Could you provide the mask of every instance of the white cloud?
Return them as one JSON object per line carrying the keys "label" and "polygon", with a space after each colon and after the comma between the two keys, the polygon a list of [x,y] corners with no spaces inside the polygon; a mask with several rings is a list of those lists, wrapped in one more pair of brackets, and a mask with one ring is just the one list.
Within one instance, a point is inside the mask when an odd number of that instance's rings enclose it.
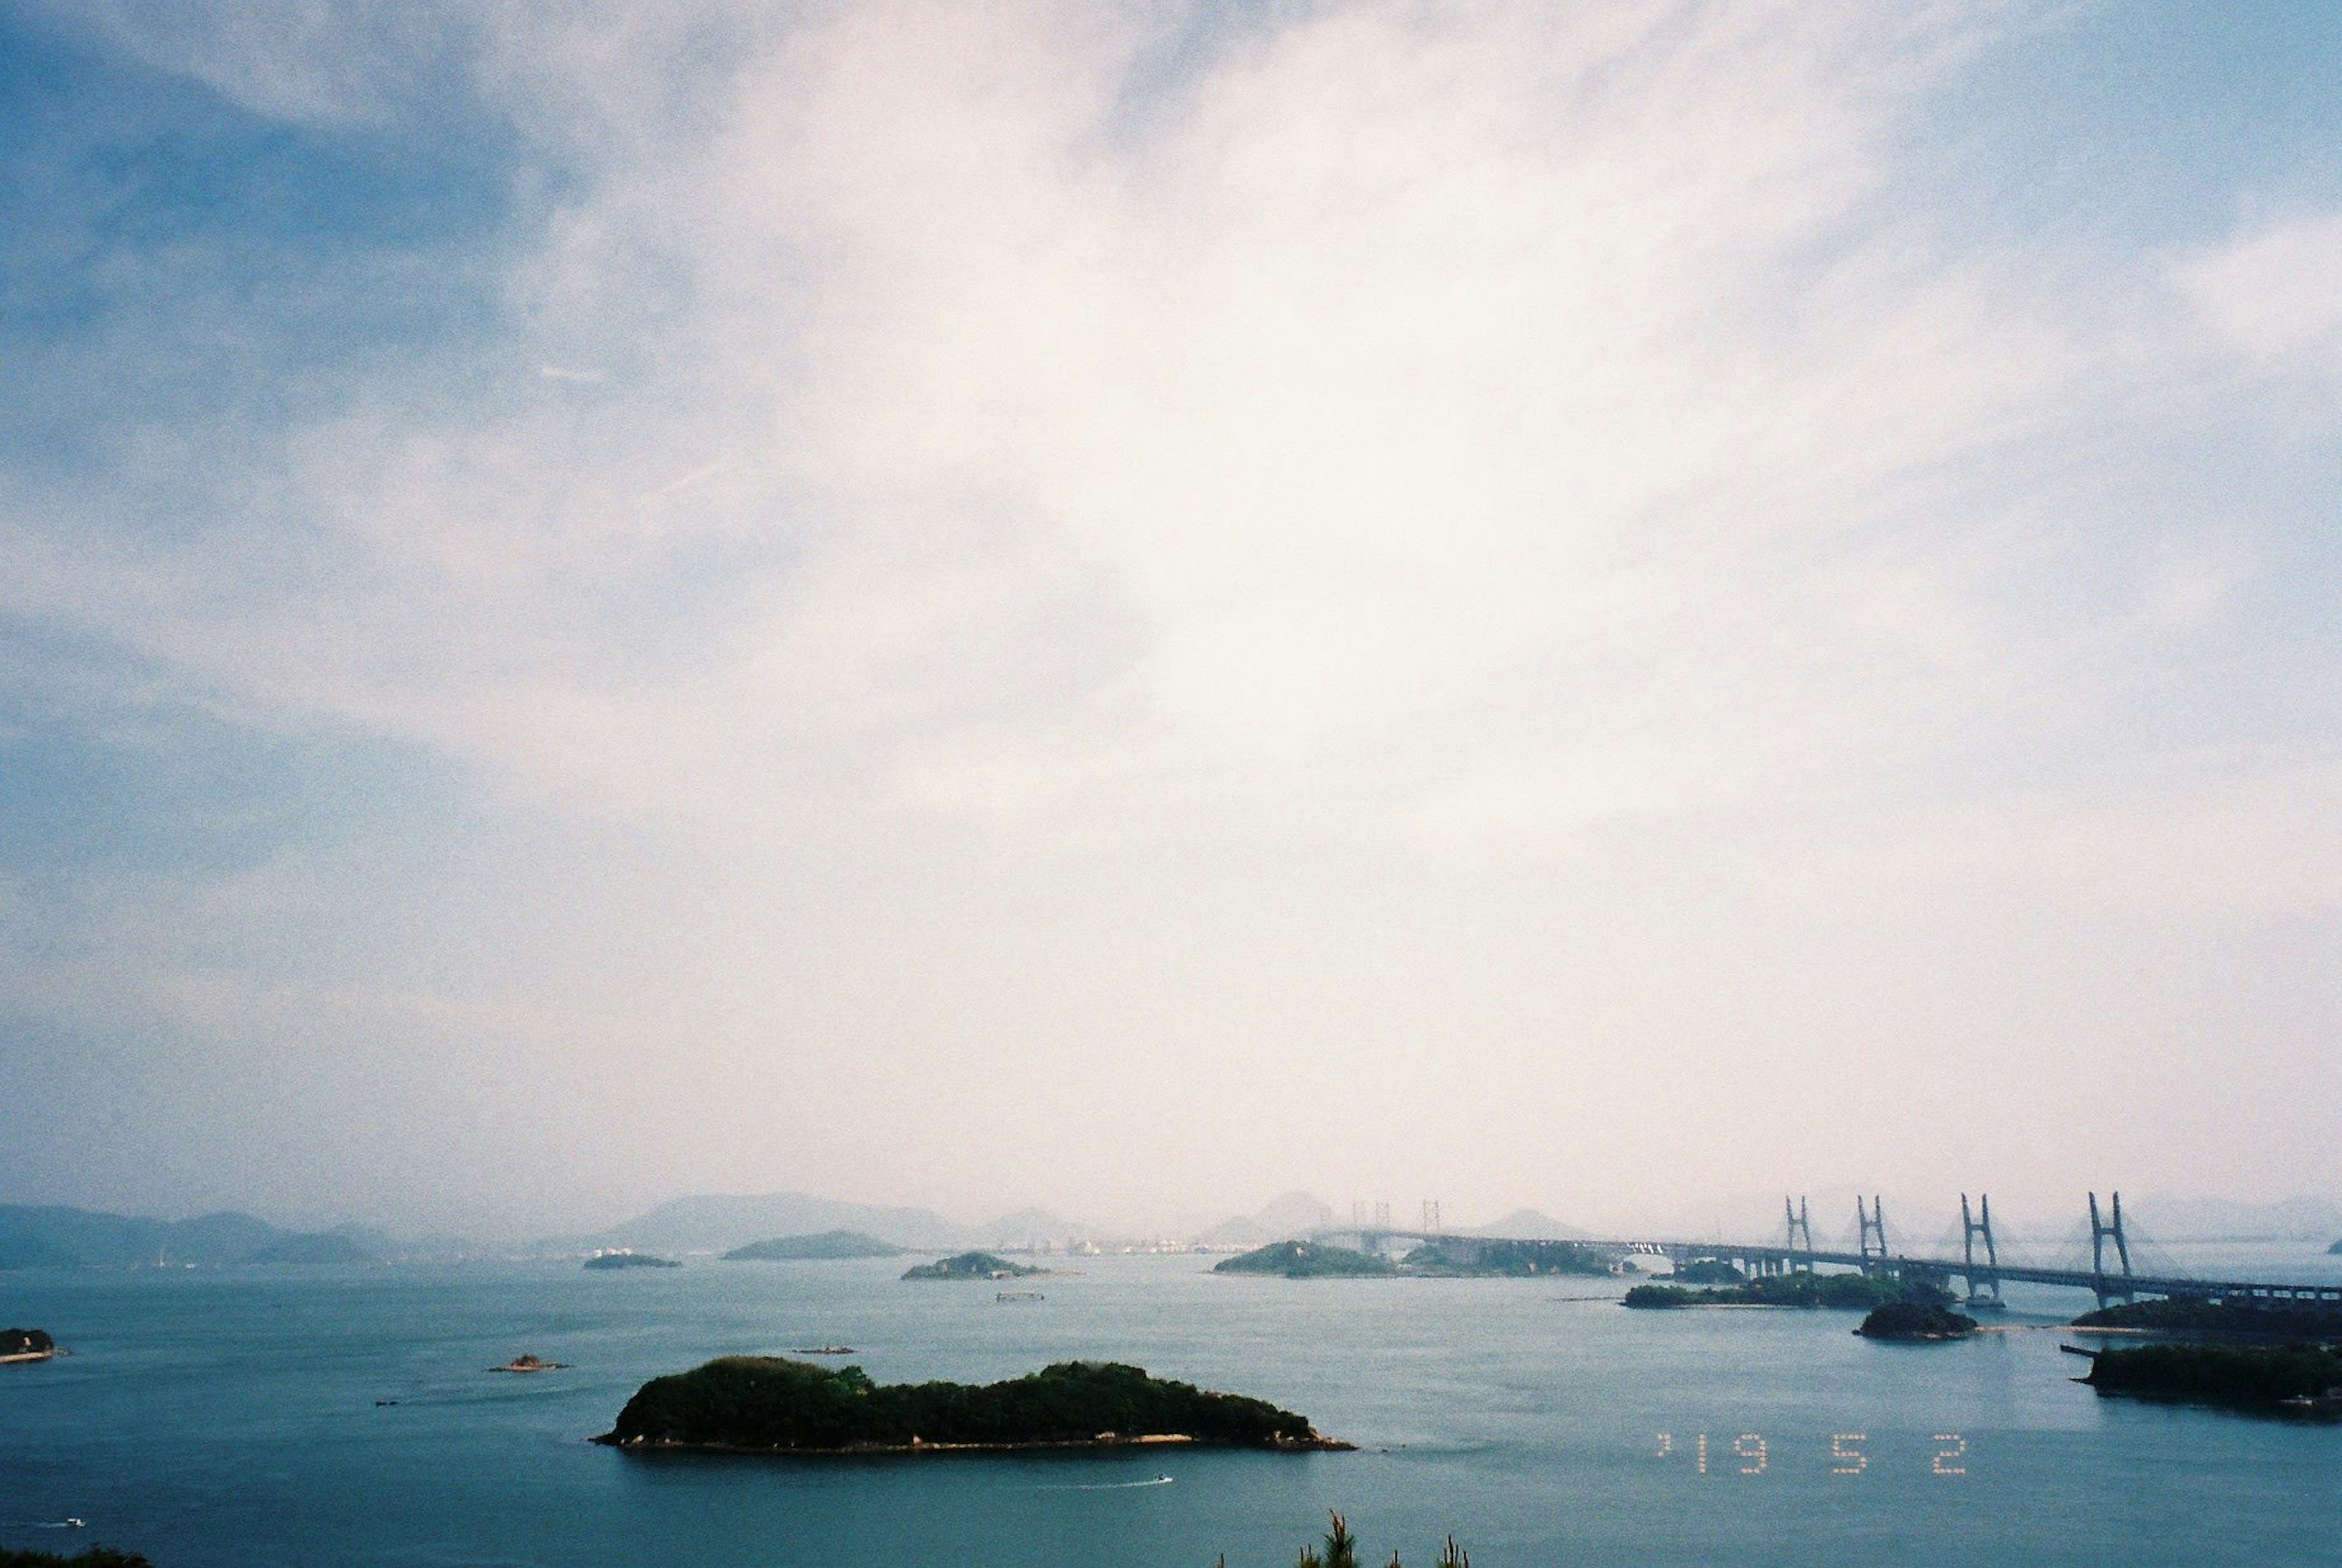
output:
{"label": "white cloud", "polygon": [[[304,1044],[327,1014],[385,1063],[403,1031],[541,1064],[616,992],[641,992],[572,1044],[671,1130],[706,1114],[751,1180],[823,1182],[757,1140],[795,1103],[817,1108],[822,1154],[978,1104],[1028,1141],[1031,1182],[1126,1133],[1170,1170],[1227,1126],[1231,1162],[1270,1180],[1289,1121],[1337,1084],[1381,1147],[1426,1124],[1456,1159],[1569,1118],[1589,1134],[1573,1180],[1633,1154],[1632,1115],[1656,1094],[1753,1156],[1783,1127],[1828,1141],[1830,1093],[1787,1092],[1892,1024],[1915,1043],[1914,1093],[1969,1095],[1947,1048],[1979,1028],[2017,1072],[2061,987],[2135,1025],[2144,1003],[2000,916],[2328,919],[2331,739],[2122,723],[2209,644],[2276,680],[2239,625],[2270,572],[2252,521],[2110,528],[2125,459],[2166,439],[2164,382],[2197,331],[2141,311],[2162,264],[2097,279],[1947,233],[1897,149],[1999,8],[1334,5],[1226,33],[1173,60],[1163,13],[1036,4],[951,9],[872,4],[723,27],[727,61],[648,13],[507,14],[464,48],[484,95],[581,170],[572,198],[503,277],[510,377],[474,394],[383,376],[275,439],[208,457],[185,431],[148,457],[211,516],[182,543],[116,522],[106,494],[16,495],[0,515],[0,608],[120,640],[231,709],[395,736],[458,760],[551,841],[508,864],[315,868],[313,909],[220,912],[214,958],[313,920],[345,932],[358,977],[271,992],[188,961],[140,1003],[187,1030]],[[2255,366],[2304,365],[2331,348],[2314,224],[2254,236],[2171,275]],[[213,75],[283,113],[378,113],[248,37]],[[466,921],[496,928],[495,996],[436,1002],[428,972],[477,976]],[[1988,977],[1957,1017],[1929,990],[1939,938]],[[889,1179],[988,1183],[962,1153],[918,1146]],[[321,917],[345,877],[390,906]],[[725,1179],[674,1150],[644,1160],[676,1179]],[[24,993],[68,1013],[80,971]]]}

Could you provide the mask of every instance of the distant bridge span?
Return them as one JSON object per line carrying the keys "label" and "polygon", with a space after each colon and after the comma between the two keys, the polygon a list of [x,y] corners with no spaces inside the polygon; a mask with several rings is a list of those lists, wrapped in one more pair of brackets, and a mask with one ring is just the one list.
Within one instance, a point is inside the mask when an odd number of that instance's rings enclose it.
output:
{"label": "distant bridge span", "polygon": [[[2196,1299],[2258,1310],[2342,1318],[2342,1287],[2133,1273],[2117,1193],[2110,1222],[2102,1221],[2095,1193],[2090,1202],[2094,1268],[2074,1269],[2000,1263],[1991,1236],[1988,1201],[1981,1223],[1969,1219],[1967,1199],[1961,1200],[1967,1238],[1962,1257],[1944,1258],[1887,1253],[1883,1219],[1866,1213],[1864,1248],[1854,1253],[1807,1245],[1690,1241],[1661,1238],[1592,1238],[1558,1243],[1552,1238],[1511,1238],[1376,1225],[1326,1226],[1311,1233],[1313,1241],[1353,1240],[1366,1250],[1377,1250],[1386,1240],[1422,1243],[1467,1241],[1568,1245],[1620,1255],[1663,1254],[1677,1265],[1705,1258],[1734,1263],[1748,1273],[1763,1275],[1806,1272],[1822,1264],[1903,1278],[1965,1282],[1971,1303],[1996,1303],[2002,1281],[2089,1290],[2102,1304],[2143,1295]],[[1802,1203],[1786,1207],[1792,1241],[1811,1238]]]}

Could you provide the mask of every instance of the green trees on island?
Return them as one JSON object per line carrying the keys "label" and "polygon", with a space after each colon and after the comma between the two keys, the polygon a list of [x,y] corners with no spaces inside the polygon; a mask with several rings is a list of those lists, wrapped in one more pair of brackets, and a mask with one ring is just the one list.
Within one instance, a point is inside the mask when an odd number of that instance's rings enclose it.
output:
{"label": "green trees on island", "polygon": [[1014,1263],[991,1253],[979,1251],[956,1254],[929,1264],[916,1265],[904,1272],[902,1280],[996,1280],[1032,1276],[1047,1273],[1039,1267]]}
{"label": "green trees on island", "polygon": [[623,1447],[736,1449],[813,1454],[976,1448],[1099,1446],[1146,1441],[1179,1441],[1291,1451],[1348,1447],[1316,1433],[1306,1417],[1257,1399],[1200,1389],[1121,1363],[1067,1361],[1023,1377],[982,1386],[946,1383],[877,1384],[857,1366],[832,1368],[777,1357],[734,1356],[710,1362],[690,1372],[653,1379],[627,1401],[612,1431],[594,1441]]}
{"label": "green trees on island", "polygon": [[1214,1273],[1274,1274],[1290,1279],[1382,1276],[1397,1273],[1397,1267],[1380,1255],[1318,1243],[1295,1240],[1271,1243],[1215,1264]]}
{"label": "green trees on island", "polygon": [[2307,1344],[2265,1347],[2239,1347],[2170,1343],[2099,1352],[2085,1382],[2097,1391],[2202,1403],[2283,1409],[2290,1404],[2311,1413],[2342,1414],[2342,1351]]}
{"label": "green trees on island", "polygon": [[1916,1302],[1937,1306],[1949,1305],[1949,1293],[1933,1282],[1875,1277],[1857,1273],[1799,1273],[1759,1277],[1738,1285],[1709,1289],[1688,1289],[1674,1284],[1640,1284],[1626,1292],[1623,1304],[1634,1308],[1657,1309],[1722,1305],[1761,1305],[1868,1311],[1897,1302]]}

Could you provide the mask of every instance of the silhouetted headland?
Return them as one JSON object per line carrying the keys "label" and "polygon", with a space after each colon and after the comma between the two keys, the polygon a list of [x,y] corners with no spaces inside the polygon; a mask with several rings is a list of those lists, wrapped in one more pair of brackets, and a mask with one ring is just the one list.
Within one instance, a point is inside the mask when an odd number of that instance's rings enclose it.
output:
{"label": "silhouetted headland", "polygon": [[2312,1345],[2240,1347],[2192,1344],[2153,1344],[2099,1353],[2093,1356],[2091,1373],[2083,1381],[2099,1392],[2328,1417],[2342,1416],[2342,1353]]}

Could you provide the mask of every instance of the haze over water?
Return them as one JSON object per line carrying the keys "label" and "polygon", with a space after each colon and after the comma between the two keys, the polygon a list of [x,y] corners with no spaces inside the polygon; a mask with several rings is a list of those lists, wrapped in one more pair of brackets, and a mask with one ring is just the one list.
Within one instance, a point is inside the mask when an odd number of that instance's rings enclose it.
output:
{"label": "haze over water", "polygon": [[[75,1357],[10,1373],[0,1391],[0,1454],[8,1476],[0,1545],[58,1544],[31,1521],[85,1517],[89,1538],[135,1546],[174,1568],[305,1568],[315,1563],[726,1568],[961,1563],[1065,1568],[1101,1562],[1284,1566],[1334,1507],[1349,1513],[1373,1559],[1427,1564],[1450,1531],[1485,1564],[1876,1564],[1977,1559],[2060,1568],[2127,1563],[2342,1563],[2342,1429],[2100,1399],[2080,1385],[2053,1329],[1927,1346],[1878,1345],[1851,1335],[1852,1313],[1790,1311],[1626,1312],[1608,1281],[1292,1281],[1208,1275],[1203,1258],[1084,1259],[1079,1275],[1042,1281],[1043,1302],[998,1303],[991,1285],[899,1283],[899,1263],[721,1264],[596,1276],[568,1263],[191,1272],[40,1271],[10,1281],[10,1308],[71,1329]],[[1307,1456],[1164,1450],[1106,1456],[816,1462],[629,1454],[588,1445],[641,1380],[714,1355],[846,1342],[876,1379],[991,1381],[1068,1357],[1107,1357],[1287,1404],[1363,1450]],[[2202,1265],[2342,1281],[2342,1264],[2296,1247],[2197,1252]],[[2013,1290],[2012,1324],[2055,1323],[2087,1298]],[[485,1373],[524,1349],[575,1366],[528,1379]]]}

